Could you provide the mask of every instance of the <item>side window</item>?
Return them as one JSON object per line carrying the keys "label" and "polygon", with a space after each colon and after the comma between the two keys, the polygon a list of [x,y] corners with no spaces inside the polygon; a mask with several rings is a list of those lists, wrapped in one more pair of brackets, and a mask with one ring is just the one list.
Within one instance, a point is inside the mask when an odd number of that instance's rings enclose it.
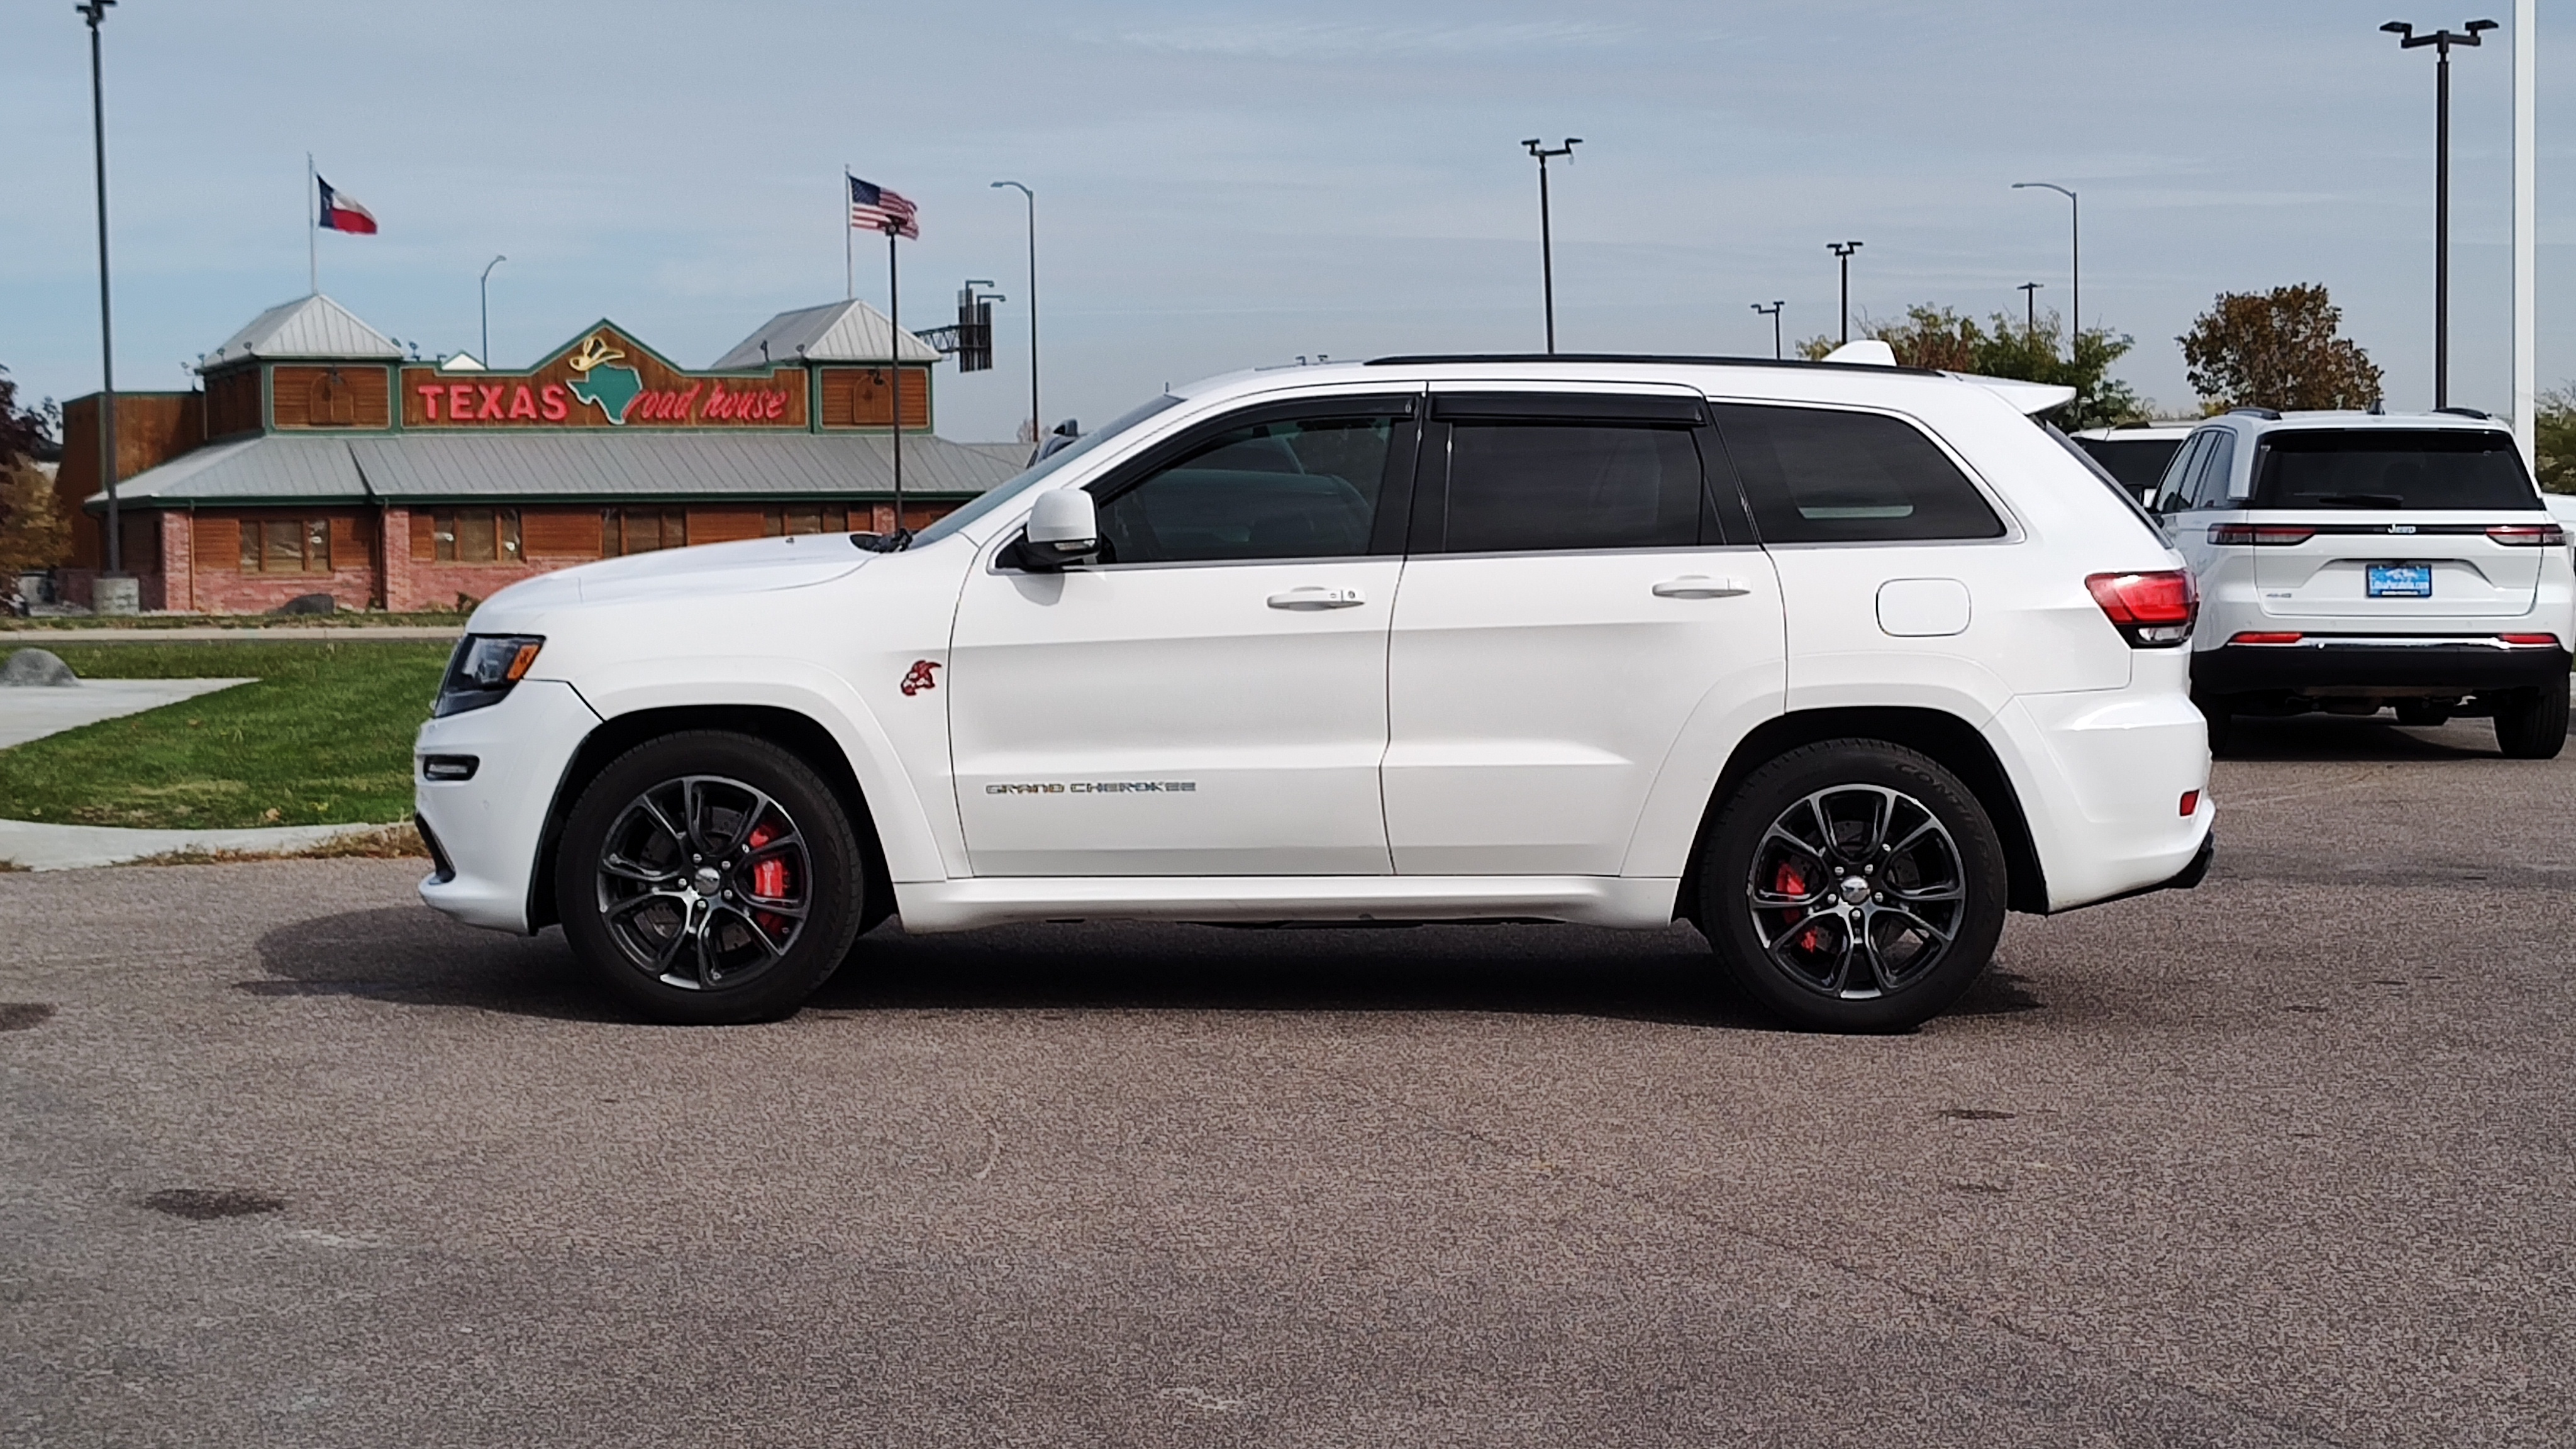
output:
{"label": "side window", "polygon": [[2227,431],[2213,433],[2201,460],[2192,494],[2194,508],[2200,510],[2223,509],[2228,506],[2228,493],[2234,448],[2234,433]]}
{"label": "side window", "polygon": [[2211,432],[2193,434],[2176,453],[2162,476],[2151,507],[2156,513],[2165,514],[2181,511],[2191,496],[2191,486],[2197,464],[2210,445]]}
{"label": "side window", "polygon": [[1444,549],[1452,553],[1695,546],[1701,538],[1703,487],[1701,458],[1689,427],[1652,424],[1512,419],[1456,422],[1450,426]]}
{"label": "side window", "polygon": [[1718,427],[1765,543],[1964,539],[2001,537],[2005,527],[1975,487],[1936,445],[1906,421],[1877,413],[1749,405],[1714,405]]}
{"label": "side window", "polygon": [[1124,564],[1354,556],[1369,553],[1372,527],[1397,437],[1410,435],[1405,418],[1389,413],[1260,422],[1225,430],[1110,496],[1098,506],[1103,563]]}

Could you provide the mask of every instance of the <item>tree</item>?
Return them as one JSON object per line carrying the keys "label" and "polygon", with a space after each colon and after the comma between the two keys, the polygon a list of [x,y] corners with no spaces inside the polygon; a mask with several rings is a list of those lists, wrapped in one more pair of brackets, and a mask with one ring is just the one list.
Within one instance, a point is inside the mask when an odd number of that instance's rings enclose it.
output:
{"label": "tree", "polygon": [[2212,413],[2245,406],[2306,410],[2365,408],[2382,400],[2382,373],[2355,342],[2339,336],[2340,313],[2321,284],[2294,284],[2263,293],[2218,294],[2212,309],[2195,320],[2192,330],[2178,338],[2187,364],[2189,381]]}
{"label": "tree", "polygon": [[2536,471],[2542,489],[2555,493],[2576,493],[2576,385],[2542,392],[2536,400],[2534,419]]}
{"label": "tree", "polygon": [[68,558],[71,530],[56,501],[51,479],[35,465],[39,458],[54,452],[60,425],[59,407],[50,400],[35,409],[21,409],[16,400],[16,385],[0,366],[0,571],[47,567]]}
{"label": "tree", "polygon": [[[2063,355],[2063,319],[2052,311],[2035,324],[1996,312],[1984,325],[1944,307],[1920,304],[1908,308],[1903,321],[1892,322],[1863,321],[1862,334],[1888,343],[1899,365],[2073,387],[2077,396],[2055,419],[2069,429],[2136,420],[2146,412],[2132,387],[2107,376],[2110,366],[2135,345],[2127,335],[2089,328],[2078,335],[2072,357]],[[1831,339],[1819,337],[1799,345],[1800,355],[1819,360],[1833,349]]]}

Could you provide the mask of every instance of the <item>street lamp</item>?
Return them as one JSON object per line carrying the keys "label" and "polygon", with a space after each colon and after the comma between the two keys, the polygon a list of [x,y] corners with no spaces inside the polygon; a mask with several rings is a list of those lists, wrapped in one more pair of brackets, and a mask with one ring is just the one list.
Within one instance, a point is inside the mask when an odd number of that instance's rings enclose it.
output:
{"label": "street lamp", "polygon": [[2069,359],[2074,361],[2081,335],[2080,298],[2080,201],[2076,191],[2055,183],[2039,182],[2012,183],[2012,189],[2047,189],[2065,196],[2070,202],[2071,297],[2069,313]]}
{"label": "street lamp", "polygon": [[2379,29],[2399,36],[2401,48],[2435,47],[2437,52],[2436,267],[2434,378],[2434,407],[2447,407],[2450,75],[2449,50],[2454,46],[2479,47],[2481,32],[2497,28],[2497,22],[2483,19],[2466,22],[2463,34],[2444,30],[2417,36],[2411,23],[2391,21]]}
{"label": "street lamp", "polygon": [[1827,243],[1828,250],[1839,259],[1841,274],[1841,342],[1847,345],[1850,340],[1849,263],[1851,256],[1865,244],[1861,240]]}
{"label": "street lamp", "polygon": [[1760,314],[1768,315],[1774,323],[1774,355],[1776,361],[1784,357],[1781,330],[1781,313],[1785,305],[1784,301],[1776,300],[1767,306],[1757,303],[1751,304],[1751,309]]}
{"label": "street lamp", "polygon": [[1040,407],[1036,273],[1036,238],[1034,220],[1034,191],[1022,182],[1005,180],[990,183],[992,189],[1011,188],[1020,191],[1026,200],[1028,233],[1027,264],[1028,287],[1027,292],[1031,354],[1030,368],[1031,434],[1033,447],[1044,447],[1045,435]]}
{"label": "street lamp", "polygon": [[1567,137],[1556,148],[1546,148],[1538,138],[1527,139],[1522,144],[1538,163],[1542,232],[1543,291],[1546,325],[1546,351],[1553,355],[1556,350],[1552,278],[1552,243],[1547,162],[1553,156],[1570,158],[1576,145],[1581,144],[1582,138]]}
{"label": "street lamp", "polygon": [[102,359],[102,382],[99,402],[101,469],[107,499],[104,554],[107,575],[122,576],[121,529],[119,514],[115,395],[113,373],[108,220],[103,117],[103,81],[100,28],[106,11],[117,0],[89,0],[74,7],[87,23],[92,61],[94,142]]}
{"label": "street lamp", "polygon": [[496,255],[482,271],[479,285],[481,296],[481,351],[478,358],[487,368],[493,364],[489,344],[488,307],[488,279],[493,268],[507,259],[505,255]]}
{"label": "street lamp", "polygon": [[2026,337],[2036,338],[2035,315],[2035,291],[2044,287],[2042,283],[2033,281],[2018,285],[2018,290],[2025,292],[2026,310]]}

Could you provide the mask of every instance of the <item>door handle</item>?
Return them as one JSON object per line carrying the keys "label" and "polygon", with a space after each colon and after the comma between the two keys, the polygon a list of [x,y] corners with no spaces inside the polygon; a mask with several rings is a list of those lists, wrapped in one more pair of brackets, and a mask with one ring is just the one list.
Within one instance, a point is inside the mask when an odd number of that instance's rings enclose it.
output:
{"label": "door handle", "polygon": [[1346,608],[1361,606],[1365,601],[1361,590],[1354,588],[1327,588],[1319,586],[1304,586],[1269,596],[1266,603],[1273,609],[1310,611]]}
{"label": "door handle", "polygon": [[1651,591],[1658,597],[1689,599],[1732,597],[1745,595],[1751,592],[1750,588],[1739,580],[1731,578],[1714,578],[1702,575],[1688,575],[1654,584]]}

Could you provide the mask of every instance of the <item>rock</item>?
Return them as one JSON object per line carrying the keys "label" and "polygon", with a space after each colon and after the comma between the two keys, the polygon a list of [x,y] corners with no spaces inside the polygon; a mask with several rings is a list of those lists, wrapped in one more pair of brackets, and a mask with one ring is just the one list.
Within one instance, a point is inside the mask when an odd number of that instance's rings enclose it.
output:
{"label": "rock", "polygon": [[56,655],[39,648],[23,648],[12,653],[0,667],[0,687],[76,686],[80,681],[72,669]]}
{"label": "rock", "polygon": [[336,612],[336,600],[332,594],[317,592],[296,597],[279,606],[272,612],[283,615],[328,615]]}

